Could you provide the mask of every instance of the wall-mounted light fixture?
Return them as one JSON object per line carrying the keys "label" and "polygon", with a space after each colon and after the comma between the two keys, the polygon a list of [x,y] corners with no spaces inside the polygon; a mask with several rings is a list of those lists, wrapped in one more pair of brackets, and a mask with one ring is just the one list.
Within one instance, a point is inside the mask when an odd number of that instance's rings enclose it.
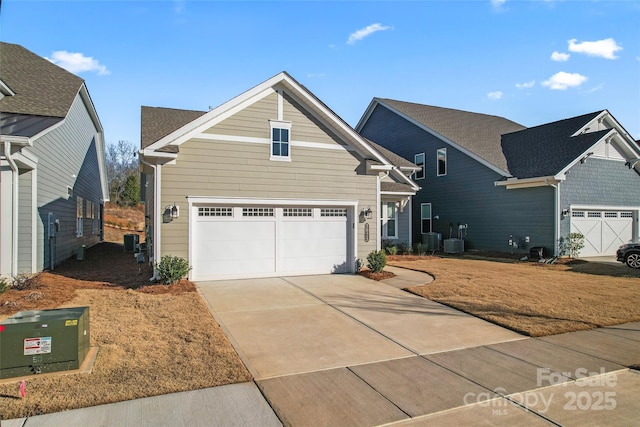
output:
{"label": "wall-mounted light fixture", "polygon": [[170,207],[171,211],[171,218],[174,219],[179,218],[179,206],[177,206],[174,202],[173,206]]}
{"label": "wall-mounted light fixture", "polygon": [[588,158],[589,157],[595,153],[591,152],[590,152],[585,155],[585,156],[580,159],[580,163],[583,164],[585,163]]}

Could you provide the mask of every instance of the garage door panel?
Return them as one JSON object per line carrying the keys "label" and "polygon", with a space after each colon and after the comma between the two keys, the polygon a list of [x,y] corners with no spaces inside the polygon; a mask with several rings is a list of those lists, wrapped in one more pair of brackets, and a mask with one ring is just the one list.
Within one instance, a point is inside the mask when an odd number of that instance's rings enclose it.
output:
{"label": "garage door panel", "polygon": [[[195,217],[193,237],[194,241],[192,258],[194,270],[192,274],[194,280],[205,280],[217,278],[248,277],[301,274],[318,274],[342,272],[350,272],[352,263],[348,262],[348,224],[346,216],[332,217],[319,217],[320,209],[286,209],[275,207],[273,217],[258,219],[243,217]],[[311,210],[317,216],[284,216],[285,213],[306,214]]]}
{"label": "garage door panel", "polygon": [[581,250],[579,255],[583,257],[596,256],[614,255],[618,247],[623,244],[631,241],[633,233],[632,218],[628,212],[588,210],[576,210],[572,212],[571,223],[571,233],[581,233],[584,237],[585,247]]}
{"label": "garage door panel", "polygon": [[274,237],[275,223],[271,221],[258,221],[232,222],[227,220],[215,221],[208,219],[204,221],[196,221],[194,255],[192,261],[194,272],[194,280],[205,280],[213,278],[236,275],[239,271],[249,275],[271,274],[275,272],[275,241]]}

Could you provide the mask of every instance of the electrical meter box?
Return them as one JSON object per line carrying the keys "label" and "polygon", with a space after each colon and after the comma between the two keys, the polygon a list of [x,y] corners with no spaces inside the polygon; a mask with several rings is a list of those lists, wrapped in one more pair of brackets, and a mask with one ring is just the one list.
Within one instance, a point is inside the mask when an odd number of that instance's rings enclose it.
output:
{"label": "electrical meter box", "polygon": [[78,307],[47,310],[19,312],[0,323],[0,378],[8,378],[50,372],[78,369],[89,352],[90,346],[89,307]]}

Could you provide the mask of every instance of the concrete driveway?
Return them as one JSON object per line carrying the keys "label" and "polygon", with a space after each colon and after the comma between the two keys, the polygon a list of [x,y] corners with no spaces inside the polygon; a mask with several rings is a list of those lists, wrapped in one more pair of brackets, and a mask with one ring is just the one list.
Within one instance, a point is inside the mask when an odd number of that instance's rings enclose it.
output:
{"label": "concrete driveway", "polygon": [[[640,391],[640,372],[626,367],[640,364],[640,322],[535,339],[525,337],[434,302],[407,293],[387,284],[371,281],[359,276],[331,275],[199,283],[198,287],[216,317],[256,379],[255,383],[283,424],[299,426],[351,425],[356,426],[391,425],[636,425],[640,412],[637,396]],[[566,396],[596,399],[600,395],[614,397],[606,411],[572,409]]]}
{"label": "concrete driveway", "polygon": [[255,378],[259,380],[274,377],[384,361],[521,339],[521,335],[421,297],[415,296],[391,286],[354,275],[323,275],[279,278],[206,282],[198,283],[199,289]]}

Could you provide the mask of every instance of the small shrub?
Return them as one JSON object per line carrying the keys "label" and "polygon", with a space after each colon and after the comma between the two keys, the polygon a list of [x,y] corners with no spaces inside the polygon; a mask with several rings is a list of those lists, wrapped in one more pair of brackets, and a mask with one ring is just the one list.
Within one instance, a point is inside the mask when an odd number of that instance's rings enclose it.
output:
{"label": "small shrub", "polygon": [[1,294],[10,289],[12,284],[11,281],[6,278],[0,278],[0,294]]}
{"label": "small shrub", "polygon": [[416,244],[415,243],[414,254],[415,254],[419,256],[423,256],[427,254],[428,250],[427,249],[427,245],[420,242]]}
{"label": "small shrub", "polygon": [[396,246],[392,245],[393,246],[387,246],[384,250],[387,256],[388,255],[396,255],[398,251],[398,249]]}
{"label": "small shrub", "polygon": [[411,255],[412,253],[412,247],[406,242],[399,242],[397,245],[397,252],[402,255]]}
{"label": "small shrub", "polygon": [[16,290],[26,290],[35,289],[40,286],[39,279],[39,274],[20,274],[13,277],[13,282],[11,287]]}
{"label": "small shrub", "polygon": [[383,250],[378,251],[373,251],[368,254],[367,258],[368,264],[368,268],[372,271],[376,273],[381,272],[384,268],[386,264],[386,256]]}
{"label": "small shrub", "polygon": [[560,255],[567,255],[571,258],[576,258],[579,254],[580,250],[585,247],[584,240],[584,235],[580,233],[571,233],[565,237],[560,237],[558,241],[558,247]]}
{"label": "small shrub", "polygon": [[161,282],[166,285],[170,285],[180,280],[187,275],[191,268],[188,264],[188,261],[183,258],[168,255],[162,257],[159,263],[154,264]]}

